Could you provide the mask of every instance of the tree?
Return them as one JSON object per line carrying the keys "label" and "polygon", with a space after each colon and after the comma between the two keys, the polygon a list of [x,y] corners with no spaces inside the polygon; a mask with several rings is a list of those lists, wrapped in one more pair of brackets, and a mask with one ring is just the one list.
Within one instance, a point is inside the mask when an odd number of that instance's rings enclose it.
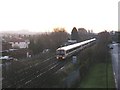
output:
{"label": "tree", "polygon": [[90,30],[89,29],[89,33],[87,31],[85,28],[78,28],[78,32],[80,40],[81,41],[83,41],[89,39],[88,35],[88,33],[89,35],[90,34]]}
{"label": "tree", "polygon": [[54,28],[54,30],[52,31],[57,32],[65,32],[67,31],[63,28]]}
{"label": "tree", "polygon": [[100,46],[101,45],[106,45],[111,42],[111,37],[109,32],[105,31],[98,33],[98,38]]}
{"label": "tree", "polygon": [[64,28],[57,28],[53,29],[53,32],[47,33],[43,33],[39,35],[36,35],[30,38],[30,42],[29,49],[33,51],[34,54],[38,54],[44,50],[45,49],[50,49],[50,51],[55,51],[55,50],[66,42],[68,38],[68,34],[69,35]]}
{"label": "tree", "polygon": [[79,41],[79,37],[78,32],[76,28],[77,27],[73,27],[71,34],[71,40],[75,40]]}
{"label": "tree", "polygon": [[53,46],[52,44],[53,50],[54,50],[64,44],[67,40],[69,35],[64,28],[54,28],[53,32],[51,34],[51,40],[53,44]]}
{"label": "tree", "polygon": [[[108,45],[111,41],[111,38],[109,32],[105,31],[98,33],[98,37],[97,41],[98,41],[96,44],[95,51],[96,49],[95,53],[96,51],[96,58],[95,56],[96,60],[97,60],[101,62],[106,62],[108,55],[108,49],[109,51]],[[105,59],[106,59],[106,60],[105,61]]]}

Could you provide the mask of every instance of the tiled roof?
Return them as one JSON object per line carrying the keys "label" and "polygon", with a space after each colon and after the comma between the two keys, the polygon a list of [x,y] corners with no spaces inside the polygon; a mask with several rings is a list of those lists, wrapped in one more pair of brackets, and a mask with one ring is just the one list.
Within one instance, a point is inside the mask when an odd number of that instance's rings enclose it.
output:
{"label": "tiled roof", "polygon": [[10,42],[25,42],[25,40],[21,38],[13,38],[8,41]]}

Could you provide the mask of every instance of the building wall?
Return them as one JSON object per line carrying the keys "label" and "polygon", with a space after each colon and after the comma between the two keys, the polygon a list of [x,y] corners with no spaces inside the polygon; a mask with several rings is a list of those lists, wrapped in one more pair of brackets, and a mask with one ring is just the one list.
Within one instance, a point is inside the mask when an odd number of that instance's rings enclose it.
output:
{"label": "building wall", "polygon": [[13,48],[15,47],[24,48],[28,48],[29,42],[9,42],[11,43]]}

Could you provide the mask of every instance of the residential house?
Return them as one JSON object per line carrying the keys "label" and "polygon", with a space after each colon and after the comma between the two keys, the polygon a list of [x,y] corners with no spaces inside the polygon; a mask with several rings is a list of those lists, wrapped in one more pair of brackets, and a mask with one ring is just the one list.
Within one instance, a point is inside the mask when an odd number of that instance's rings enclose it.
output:
{"label": "residential house", "polygon": [[30,41],[29,40],[25,40],[21,38],[13,38],[9,40],[9,43],[12,44],[12,48],[20,48],[20,49],[24,48],[28,48],[28,47],[30,43]]}

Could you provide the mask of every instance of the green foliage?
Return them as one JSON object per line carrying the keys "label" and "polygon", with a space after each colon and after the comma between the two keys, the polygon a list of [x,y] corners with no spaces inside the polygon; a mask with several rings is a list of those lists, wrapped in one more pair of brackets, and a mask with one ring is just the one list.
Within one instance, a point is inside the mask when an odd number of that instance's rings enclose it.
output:
{"label": "green foliage", "polygon": [[96,44],[90,47],[85,49],[82,51],[81,52],[79,56],[80,60],[80,64],[79,62],[80,67],[81,77],[85,77],[84,76],[87,72],[91,66],[92,65],[95,63],[106,63],[106,58],[109,57],[109,53],[108,50],[109,52],[108,45],[110,40],[110,36],[108,32],[101,32],[103,33],[98,34],[98,38],[97,39]]}
{"label": "green foliage", "polygon": [[75,26],[72,30],[71,34],[71,38],[72,40],[76,40],[79,41],[79,37],[78,32]]}
{"label": "green foliage", "polygon": [[34,39],[30,39],[29,49],[32,50],[33,54],[38,54],[36,53],[40,52],[39,43],[40,42],[36,43],[35,44]]}
{"label": "green foliage", "polygon": [[[111,64],[109,62],[108,67],[108,71],[107,73],[105,67],[106,69],[106,63],[97,63],[99,64],[94,64],[90,69],[88,72],[89,73],[85,76],[87,77],[84,77],[84,78],[80,84],[80,86],[78,87],[83,88],[115,88],[114,78],[113,77]],[[107,77],[105,76],[108,75]]]}
{"label": "green foliage", "polygon": [[[110,66],[111,62],[110,59],[110,55],[108,45],[111,41],[111,37],[109,33],[106,31],[104,32],[102,32],[98,34],[97,39],[96,45],[95,45],[87,50],[87,49],[85,50],[81,53],[83,57],[82,58],[81,56],[82,60],[80,60],[80,69],[81,79],[82,77],[81,81],[82,81],[80,88],[105,88],[107,87],[112,88],[110,87],[114,88],[115,87],[114,85],[114,81],[112,71],[112,67]],[[108,67],[108,72],[106,72],[106,70]],[[94,67],[90,68],[90,67],[94,65]],[[105,84],[108,82],[108,86]],[[106,75],[108,75],[107,79],[106,77]],[[107,64],[107,68],[106,66]],[[85,77],[86,75],[86,79]],[[107,81],[105,80],[109,80]],[[87,58],[88,57],[90,58]]]}
{"label": "green foliage", "polygon": [[106,31],[98,33],[98,38],[99,44],[104,46],[105,45],[109,44],[111,41],[111,37],[109,32]]}
{"label": "green foliage", "polygon": [[86,29],[82,28],[78,28],[78,32],[80,40],[80,41],[84,41],[84,40],[88,39],[88,34]]}
{"label": "green foliage", "polygon": [[95,37],[95,35],[92,30],[88,30],[88,33],[87,30],[84,28],[78,28],[79,41],[82,41]]}
{"label": "green foliage", "polygon": [[55,50],[66,42],[69,36],[67,32],[65,32],[62,28],[61,32],[60,30],[56,32],[56,31],[51,33],[51,40],[53,44],[52,43],[52,48]]}
{"label": "green foliage", "polygon": [[99,62],[105,62],[105,58],[108,57],[109,53],[108,52],[109,50],[108,45],[111,41],[111,39],[110,35],[107,31],[103,31],[105,32],[98,33],[98,39],[96,45],[94,53],[95,51],[95,57],[98,63]]}
{"label": "green foliage", "polygon": [[65,30],[64,28],[55,28],[53,32],[47,33],[43,33],[39,35],[36,35],[30,38],[30,42],[29,49],[33,51],[33,54],[37,54],[41,52],[45,49],[50,49],[50,51],[54,51],[59,47],[66,41],[67,41],[67,40],[69,36],[69,35]]}

